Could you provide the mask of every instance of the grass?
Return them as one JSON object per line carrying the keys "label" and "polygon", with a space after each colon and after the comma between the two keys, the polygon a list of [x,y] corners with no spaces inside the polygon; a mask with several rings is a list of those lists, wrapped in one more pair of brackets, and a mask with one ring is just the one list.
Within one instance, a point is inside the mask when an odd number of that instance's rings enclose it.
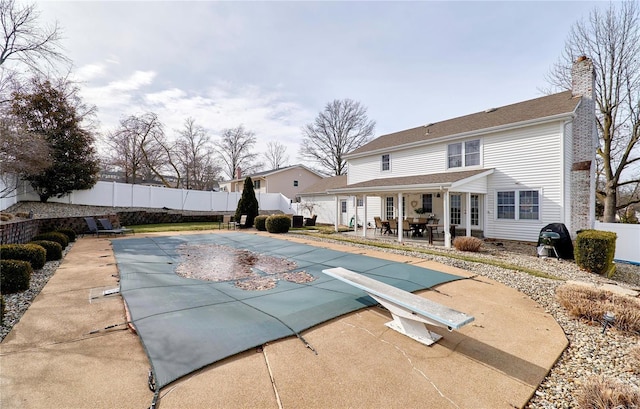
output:
{"label": "grass", "polygon": [[640,407],[640,392],[632,386],[611,378],[601,376],[590,378],[578,393],[577,399],[579,409],[631,409]]}

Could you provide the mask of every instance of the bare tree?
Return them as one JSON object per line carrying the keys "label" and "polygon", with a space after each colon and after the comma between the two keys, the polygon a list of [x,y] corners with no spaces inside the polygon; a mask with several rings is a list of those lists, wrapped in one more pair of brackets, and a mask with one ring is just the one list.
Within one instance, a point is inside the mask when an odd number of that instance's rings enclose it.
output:
{"label": "bare tree", "polygon": [[[52,69],[56,70],[57,64],[61,64],[65,67],[70,67],[70,61],[62,52],[60,30],[56,22],[53,26],[41,26],[38,21],[39,17],[35,4],[21,5],[17,4],[15,0],[0,0],[0,21],[2,25],[4,37],[0,47],[0,66],[3,72],[0,81],[0,90],[4,90],[8,82],[19,72],[32,71],[43,74]],[[4,64],[9,61],[15,61],[16,65],[12,71]]]}
{"label": "bare tree", "polygon": [[180,169],[183,175],[182,180],[183,186],[188,189],[208,190],[212,188],[220,171],[220,167],[215,163],[213,150],[211,139],[204,128],[196,124],[194,118],[187,118],[182,129],[178,131],[179,135],[177,139],[176,150],[177,160],[180,164]]}
{"label": "bare tree", "polygon": [[600,142],[597,152],[599,181],[596,195],[598,200],[603,203],[603,222],[615,222],[617,211],[626,209],[629,205],[640,202],[638,197],[620,195],[620,189],[630,185],[634,191],[640,181],[640,169],[637,165],[640,161],[639,143],[640,137],[640,7],[637,2],[610,3],[608,9],[602,12],[596,8],[591,12],[588,21],[582,20],[573,26],[567,39],[563,53],[548,75],[547,80],[554,88],[571,89],[570,71],[572,62],[584,54],[592,59],[596,73],[595,100],[597,108],[597,125]]}
{"label": "bare tree", "polygon": [[0,177],[3,185],[0,191],[0,197],[6,197],[16,190],[20,180],[30,174],[36,174],[45,170],[51,163],[51,150],[48,143],[42,134],[35,133],[28,130],[14,117],[5,109],[0,109]]}
{"label": "bare tree", "polygon": [[289,157],[286,153],[286,147],[279,142],[275,141],[269,141],[267,144],[267,151],[263,154],[270,169],[279,169],[284,166],[288,164]]}
{"label": "bare tree", "polygon": [[303,159],[307,159],[318,164],[323,170],[332,175],[341,175],[346,173],[346,165],[345,154],[362,146],[369,141],[374,132],[375,122],[368,119],[365,107],[358,102],[348,99],[335,100],[327,104],[322,112],[318,115],[313,123],[305,125],[302,130],[304,136],[301,144],[300,155]]}
{"label": "bare tree", "polygon": [[165,186],[172,187],[172,185],[162,173],[167,166],[172,166],[179,178],[179,172],[171,160],[172,147],[166,143],[163,126],[155,113],[149,112],[141,115],[132,115],[121,120],[118,129],[111,133],[106,141],[110,149],[110,156],[107,162],[112,166],[121,169],[125,175],[125,183],[136,183],[147,177],[154,175],[158,177]]}
{"label": "bare tree", "polygon": [[257,162],[258,154],[251,151],[256,142],[256,138],[254,133],[245,129],[241,124],[238,128],[224,129],[220,140],[215,142],[219,157],[223,164],[222,169],[229,179],[234,179],[236,175],[236,171],[239,167],[243,174],[250,174],[262,168],[263,164]]}

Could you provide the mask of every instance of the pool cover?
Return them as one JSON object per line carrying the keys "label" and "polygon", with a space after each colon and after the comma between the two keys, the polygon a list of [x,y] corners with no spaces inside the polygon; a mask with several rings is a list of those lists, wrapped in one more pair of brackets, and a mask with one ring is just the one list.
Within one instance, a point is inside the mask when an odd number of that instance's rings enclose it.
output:
{"label": "pool cover", "polygon": [[[122,239],[112,242],[120,274],[120,289],[150,362],[157,390],[182,377],[203,367],[233,355],[278,339],[299,334],[306,329],[344,314],[377,304],[362,291],[322,273],[323,268],[343,267],[405,290],[412,292],[463,278],[411,265],[252,234],[229,233]],[[177,248],[185,244],[217,244],[293,261],[298,265],[291,272],[303,271],[316,277],[314,281],[302,284],[281,280],[271,290],[247,291],[234,286],[236,280],[216,282],[180,277],[174,271],[183,260]],[[207,268],[216,269],[216,264]]]}

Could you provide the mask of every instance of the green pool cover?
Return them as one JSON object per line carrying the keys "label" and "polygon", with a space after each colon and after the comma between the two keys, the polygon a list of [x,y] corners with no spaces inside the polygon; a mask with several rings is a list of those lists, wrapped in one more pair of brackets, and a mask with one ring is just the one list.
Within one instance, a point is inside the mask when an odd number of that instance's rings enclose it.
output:
{"label": "green pool cover", "polygon": [[[238,353],[284,337],[296,335],[313,326],[350,312],[377,304],[362,291],[323,274],[321,270],[333,267],[343,267],[405,290],[412,292],[462,278],[416,266],[251,234],[233,232],[224,234],[208,234],[114,240],[113,245],[120,274],[121,291],[150,362],[157,391],[181,377],[208,365]],[[249,291],[234,286],[236,280],[216,282],[180,277],[174,271],[184,261],[177,248],[182,245],[214,245],[226,246],[293,261],[298,265],[290,272],[303,271],[314,276],[316,280],[302,284],[281,280],[271,290]],[[215,271],[219,266],[211,265],[206,267]]]}

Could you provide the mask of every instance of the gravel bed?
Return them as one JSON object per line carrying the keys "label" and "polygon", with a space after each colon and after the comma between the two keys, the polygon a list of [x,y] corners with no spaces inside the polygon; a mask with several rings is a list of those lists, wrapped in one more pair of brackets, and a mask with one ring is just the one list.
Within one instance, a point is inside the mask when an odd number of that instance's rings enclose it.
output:
{"label": "gravel bed", "polygon": [[[461,260],[441,255],[436,255],[393,249],[375,248],[378,250],[427,259],[464,269],[489,278],[521,291],[541,305],[562,327],[569,341],[569,345],[536,391],[526,408],[530,409],[551,408],[577,408],[577,393],[591,376],[603,375],[640,389],[640,377],[634,364],[628,357],[631,349],[640,345],[640,335],[623,333],[610,329],[603,334],[601,326],[570,318],[556,300],[555,293],[557,287],[564,284],[565,279],[587,282],[615,284],[625,288],[640,289],[640,267],[631,265],[619,264],[617,273],[611,280],[579,270],[575,262],[535,257],[535,247],[529,244],[515,243],[495,243],[487,242],[480,253],[469,253],[469,256],[497,260],[547,273],[559,279],[536,277],[529,274],[486,264]],[[0,341],[6,336],[53,274],[61,262],[47,262],[45,267],[33,273],[30,290],[23,293],[5,296],[6,308],[5,322],[0,329]],[[57,217],[90,215],[110,208],[32,203],[17,205],[7,210],[11,212],[32,210],[39,217]],[[458,251],[418,244],[414,246],[445,253]],[[343,243],[328,238],[304,236],[310,240]],[[365,244],[350,243],[354,246],[368,248]],[[391,240],[387,240],[391,244],[398,244]]]}

